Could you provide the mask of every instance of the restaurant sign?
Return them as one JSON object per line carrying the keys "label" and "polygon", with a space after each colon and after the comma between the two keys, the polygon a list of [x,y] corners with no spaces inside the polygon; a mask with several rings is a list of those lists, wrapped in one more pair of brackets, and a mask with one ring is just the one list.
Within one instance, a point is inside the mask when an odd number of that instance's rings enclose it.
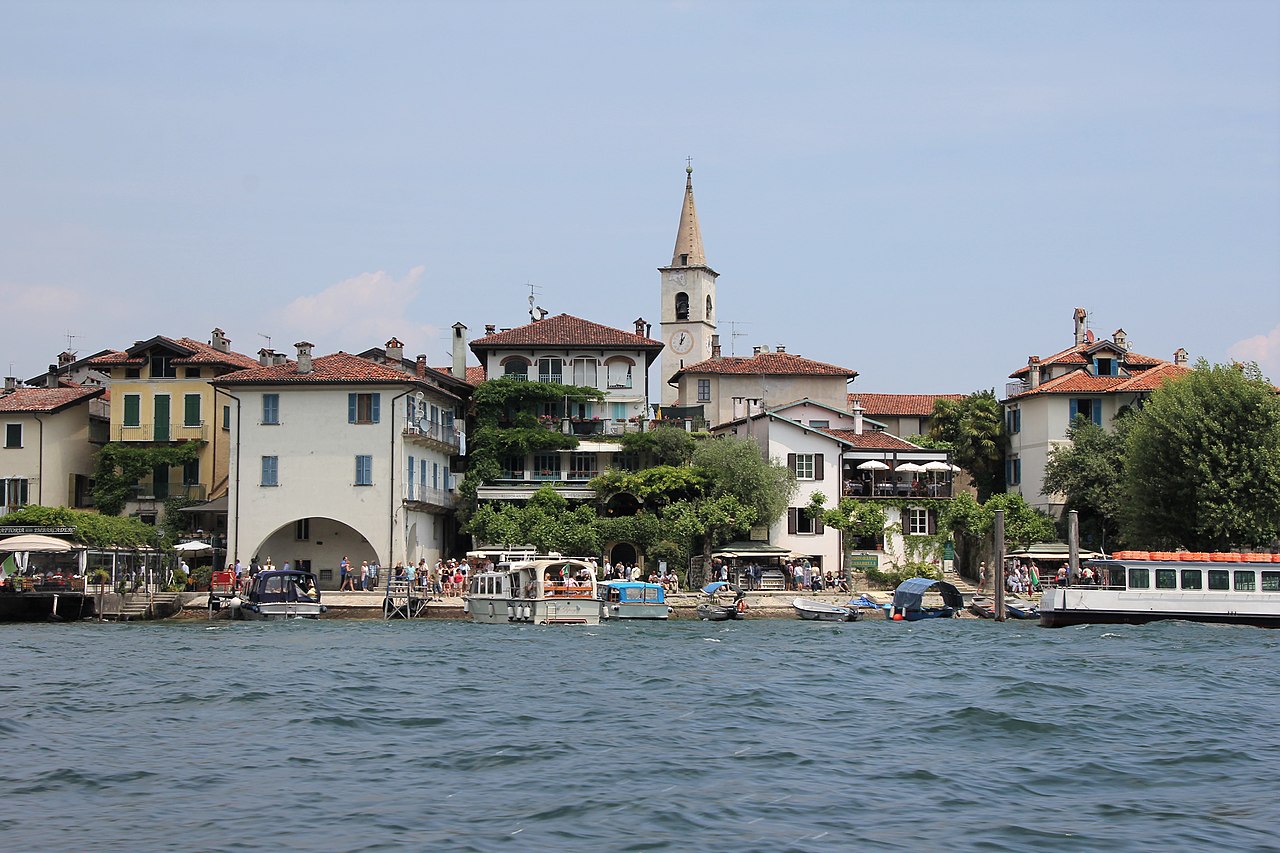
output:
{"label": "restaurant sign", "polygon": [[878,569],[879,558],[877,554],[854,554],[849,556],[848,563],[848,568],[861,571]]}
{"label": "restaurant sign", "polygon": [[18,525],[0,525],[0,536],[25,535],[42,535],[63,536],[74,535],[77,527],[71,526]]}

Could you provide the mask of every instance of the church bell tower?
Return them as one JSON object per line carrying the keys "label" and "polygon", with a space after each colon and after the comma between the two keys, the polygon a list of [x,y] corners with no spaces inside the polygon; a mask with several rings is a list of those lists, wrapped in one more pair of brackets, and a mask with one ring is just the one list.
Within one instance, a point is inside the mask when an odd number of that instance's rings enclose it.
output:
{"label": "church bell tower", "polygon": [[686,167],[686,184],[675,247],[670,265],[659,268],[661,275],[661,332],[665,347],[661,354],[660,371],[662,390],[662,405],[694,405],[695,401],[678,399],[678,390],[668,383],[672,376],[683,367],[711,358],[712,338],[716,331],[716,280],[719,274],[707,265],[694,201],[691,165]]}

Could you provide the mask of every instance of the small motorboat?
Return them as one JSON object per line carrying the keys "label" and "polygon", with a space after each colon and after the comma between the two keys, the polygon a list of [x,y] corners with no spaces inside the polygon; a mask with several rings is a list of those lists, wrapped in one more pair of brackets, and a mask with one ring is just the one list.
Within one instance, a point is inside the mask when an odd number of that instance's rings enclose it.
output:
{"label": "small motorboat", "polygon": [[316,576],[310,572],[301,570],[270,570],[258,573],[242,596],[236,596],[225,602],[233,619],[254,621],[281,619],[316,619],[327,610],[321,602]]}
{"label": "small motorboat", "polygon": [[[746,592],[727,582],[721,581],[708,584],[700,590],[708,596],[708,600],[697,605],[696,611],[699,618],[706,621],[724,621],[744,618],[747,610],[746,597]],[[728,588],[736,593],[733,603],[728,605],[720,604],[717,597],[719,592],[724,588]]]}
{"label": "small motorboat", "polygon": [[[885,605],[886,619],[893,621],[916,621],[939,618],[953,618],[958,610],[964,607],[963,596],[955,586],[945,581],[918,577],[901,582],[895,590],[892,604]],[[942,598],[942,606],[924,607],[922,603],[924,594],[936,587]]]}
{"label": "small motorboat", "polygon": [[799,619],[813,621],[848,622],[857,621],[860,617],[860,611],[854,606],[841,606],[798,597],[793,599],[792,604]]}
{"label": "small motorboat", "polygon": [[995,619],[996,615],[994,599],[985,595],[975,595],[971,600],[967,609],[972,613],[983,619]]}
{"label": "small motorboat", "polygon": [[1019,598],[1005,598],[1005,606],[1006,614],[1009,618],[1016,619],[1040,619],[1040,613],[1038,605]]}

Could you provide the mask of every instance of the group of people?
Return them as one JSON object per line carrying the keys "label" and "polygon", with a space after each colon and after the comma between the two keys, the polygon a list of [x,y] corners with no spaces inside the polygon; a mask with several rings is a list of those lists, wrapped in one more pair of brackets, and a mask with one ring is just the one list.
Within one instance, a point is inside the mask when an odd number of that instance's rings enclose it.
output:
{"label": "group of people", "polygon": [[371,589],[377,589],[380,569],[376,559],[372,564],[368,561],[363,561],[359,567],[353,567],[347,556],[345,554],[339,564],[340,574],[340,582],[339,591],[367,591]]}

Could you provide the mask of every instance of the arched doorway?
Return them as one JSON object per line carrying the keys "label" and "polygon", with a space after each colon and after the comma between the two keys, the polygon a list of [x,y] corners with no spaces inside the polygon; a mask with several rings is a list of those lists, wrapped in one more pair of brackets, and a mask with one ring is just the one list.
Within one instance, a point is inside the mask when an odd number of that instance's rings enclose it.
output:
{"label": "arched doorway", "polygon": [[620,563],[630,566],[635,566],[639,564],[637,551],[634,546],[629,543],[623,542],[619,542],[614,544],[609,550],[608,558],[610,563],[616,565]]}
{"label": "arched doorway", "polygon": [[261,563],[270,558],[277,567],[282,567],[287,562],[296,568],[303,568],[316,573],[321,589],[336,590],[340,584],[339,564],[345,555],[352,567],[358,569],[365,560],[374,565],[379,558],[376,550],[362,533],[344,522],[324,517],[296,519],[283,525],[265,538],[253,553]]}

